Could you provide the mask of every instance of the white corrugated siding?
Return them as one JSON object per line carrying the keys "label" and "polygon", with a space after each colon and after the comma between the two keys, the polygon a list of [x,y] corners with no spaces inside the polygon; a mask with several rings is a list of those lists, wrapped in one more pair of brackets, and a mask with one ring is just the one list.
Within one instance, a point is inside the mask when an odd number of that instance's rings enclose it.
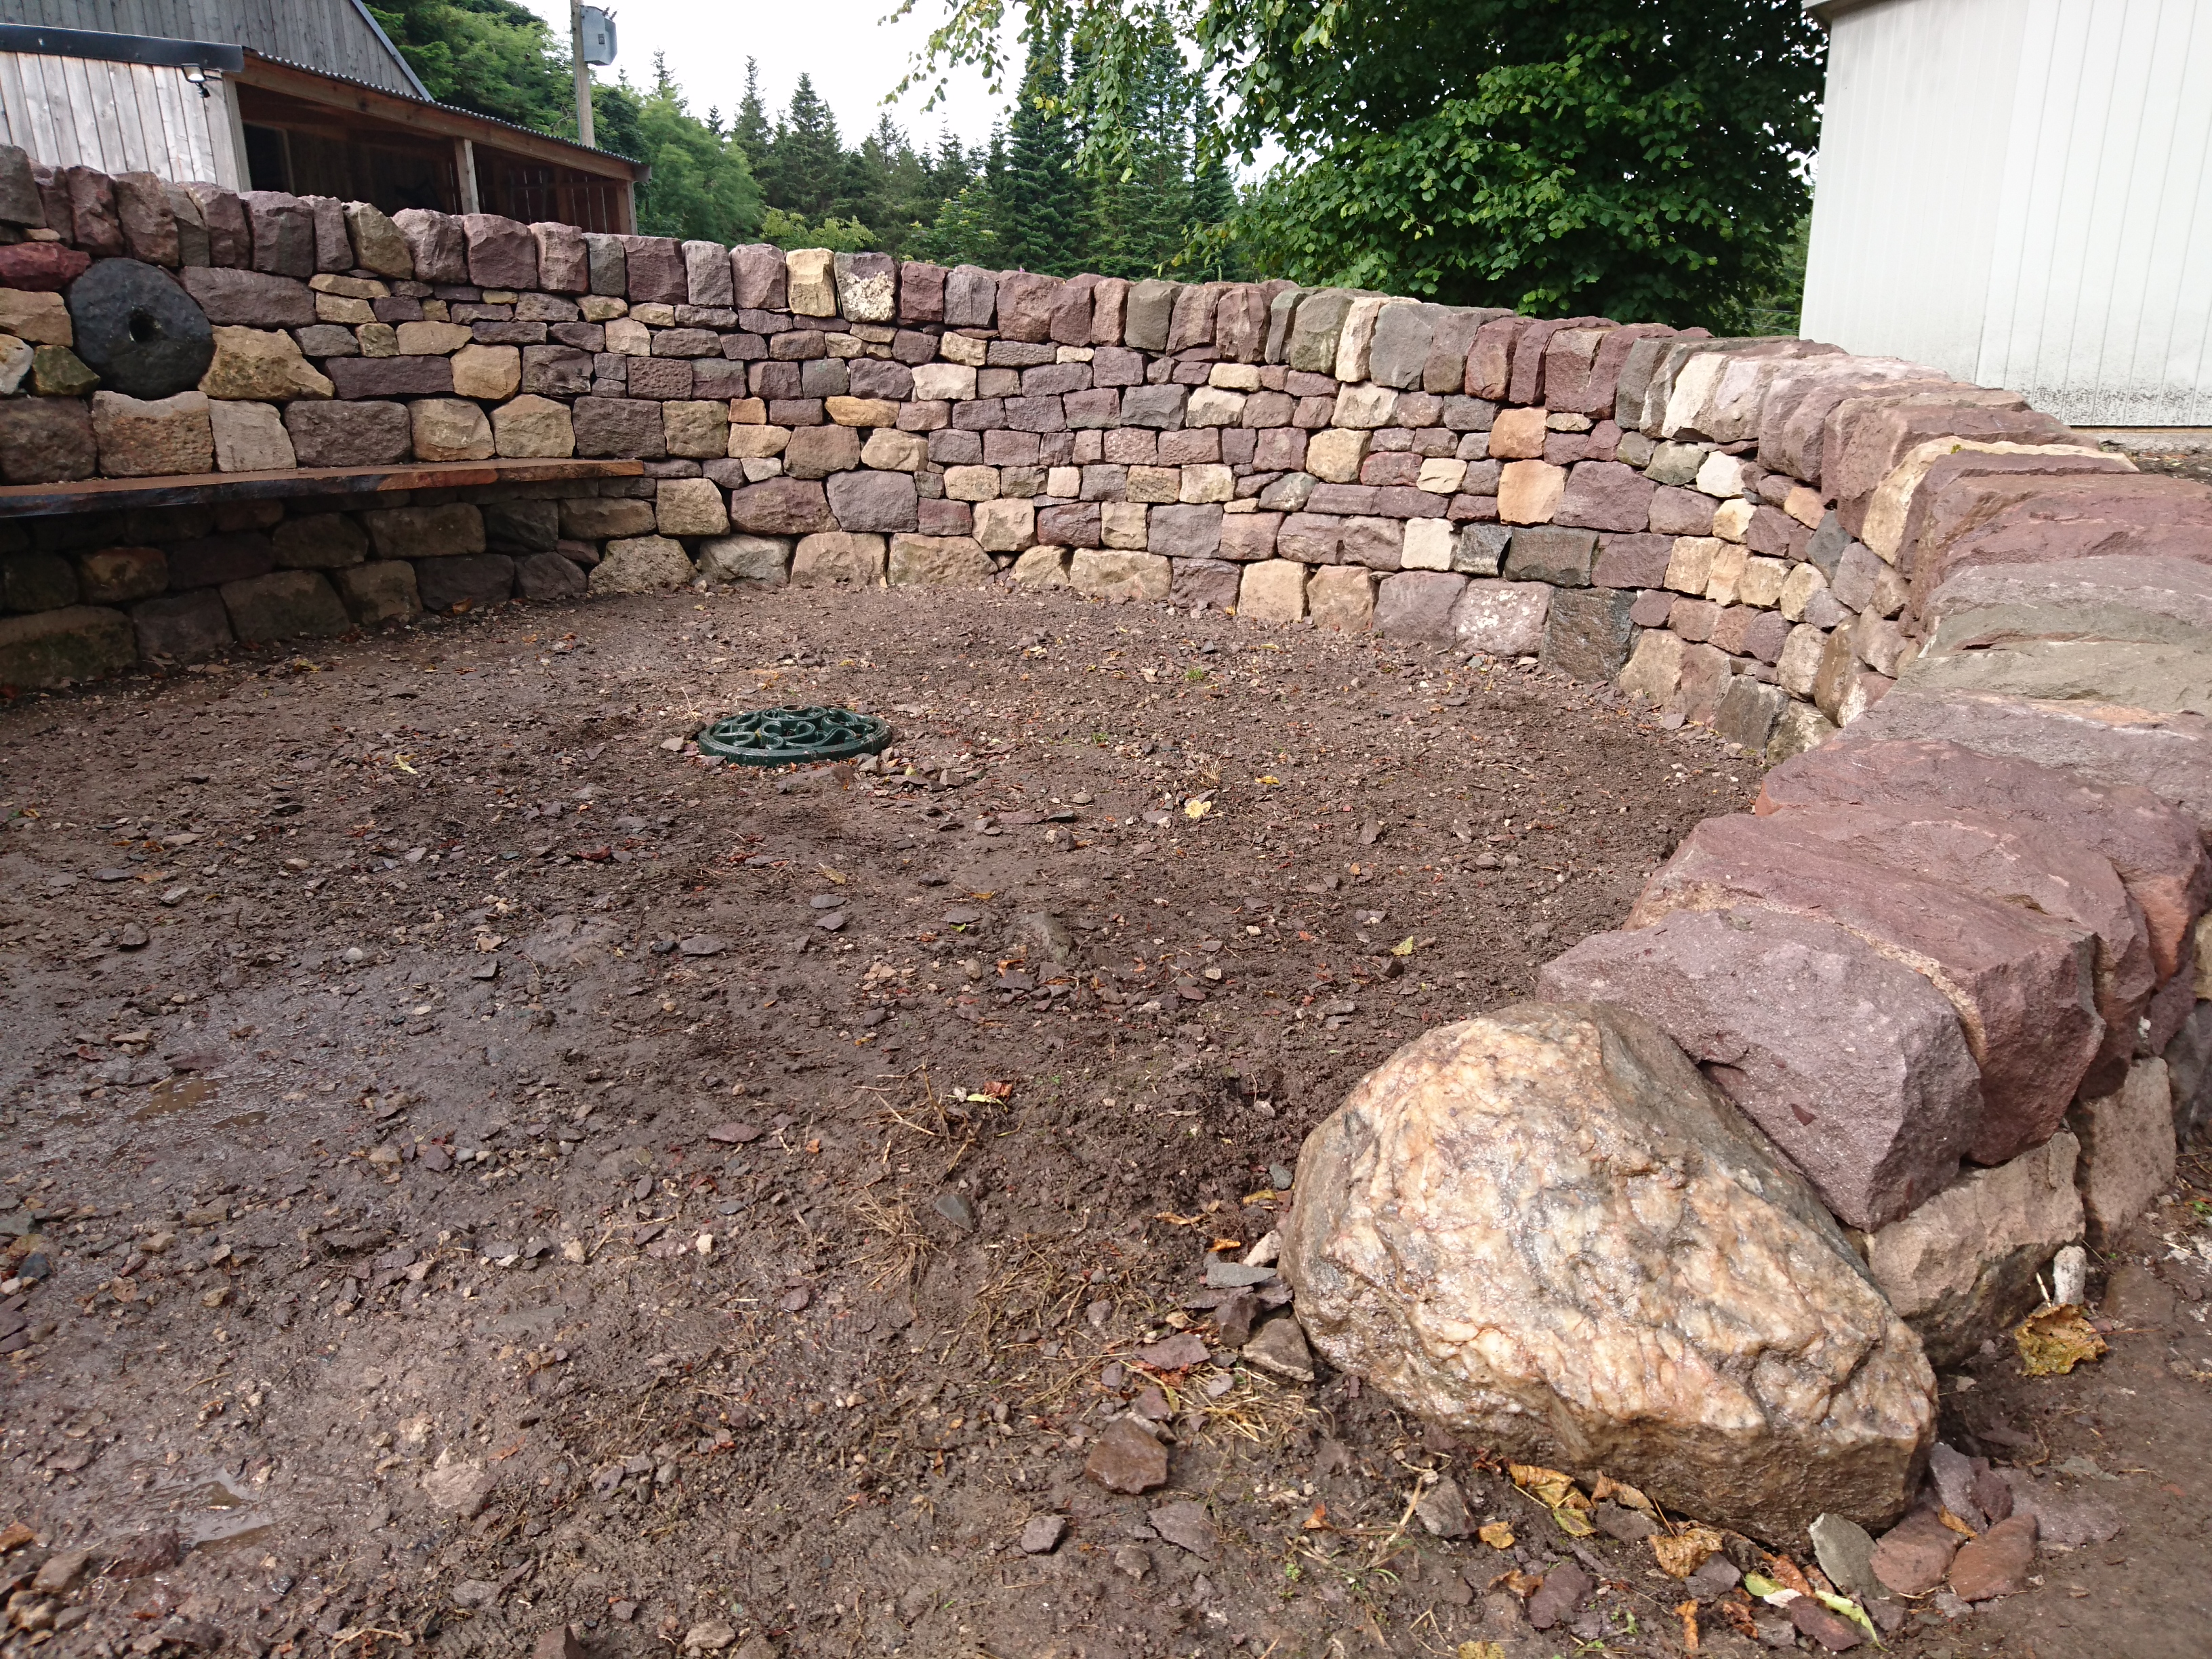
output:
{"label": "white corrugated siding", "polygon": [[213,83],[206,98],[177,69],[75,58],[0,53],[0,141],[20,145],[36,161],[54,166],[88,166],[109,173],[147,170],[169,180],[208,180],[232,188],[240,187],[228,135],[223,87]]}
{"label": "white corrugated siding", "polygon": [[2082,425],[2212,424],[2212,6],[2197,0],[1886,0],[1835,19],[1807,285],[1803,332],[1855,351],[1913,357],[1967,380],[2017,389],[2061,417]]}

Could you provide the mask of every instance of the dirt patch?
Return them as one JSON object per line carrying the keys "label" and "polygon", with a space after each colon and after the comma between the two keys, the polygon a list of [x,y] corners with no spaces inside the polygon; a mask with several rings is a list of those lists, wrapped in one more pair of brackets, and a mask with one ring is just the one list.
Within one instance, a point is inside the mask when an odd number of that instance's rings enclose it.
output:
{"label": "dirt patch", "polygon": [[[1276,1224],[1300,1139],[1362,1073],[1421,1029],[1526,994],[1539,961],[1622,916],[1645,876],[1698,817],[1747,805],[1757,771],[1698,732],[1667,732],[1606,693],[1522,670],[1206,617],[1047,599],[894,593],[635,600],[524,611],[15,704],[0,715],[6,1212],[7,1508],[62,1551],[173,1526],[182,1562],[64,1595],[57,1650],[108,1656],[152,1635],[276,1655],[509,1651],[570,1620],[593,1656],[662,1652],[1061,1656],[1387,1653],[1681,1650],[1680,1585],[1654,1574],[1648,1547],[1566,1537],[1480,1452],[1435,1437],[1270,1337],[1275,1369],[1231,1362],[1201,1264],[1217,1240],[1257,1244]],[[2035,1594],[1960,1624],[1923,1613],[1904,1652],[2105,1654],[2123,1613],[2142,1626],[2130,1655],[2191,1651],[2203,1625],[2205,1386],[2170,1349],[2203,1304],[2180,1301],[2159,1337],[2118,1332],[2112,1361],[2031,1385],[1992,1357],[1952,1389],[1948,1423],[2001,1458],[2094,1454],[2130,1529]],[[680,741],[709,715],[775,702],[855,703],[897,728],[889,763],[764,775],[701,763]],[[1117,1497],[1083,1475],[1110,1417],[1135,1408],[1172,1436],[1169,1486]],[[1611,1585],[1539,1638],[1509,1595],[1558,1560]],[[1433,1536],[1411,1500],[1447,1474],[1510,1546]],[[1756,1642],[1709,1609],[1702,1652]]]}

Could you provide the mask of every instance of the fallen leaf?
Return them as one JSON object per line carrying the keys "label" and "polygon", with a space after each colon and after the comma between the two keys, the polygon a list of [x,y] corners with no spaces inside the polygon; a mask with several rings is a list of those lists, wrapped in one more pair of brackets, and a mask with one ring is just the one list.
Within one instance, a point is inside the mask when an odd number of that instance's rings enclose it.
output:
{"label": "fallen leaf", "polygon": [[1317,1503],[1302,1523],[1302,1530],[1312,1531],[1326,1528],[1328,1525],[1326,1503]]}
{"label": "fallen leaf", "polygon": [[1693,1652],[1698,1650],[1700,1644],[1697,1614],[1698,1604],[1694,1598],[1677,1605],[1673,1610],[1681,1622],[1685,1649]]}
{"label": "fallen leaf", "polygon": [[2055,1376],[2069,1374],[2076,1364],[2097,1358],[2108,1352],[2108,1346],[2079,1306],[2071,1304],[2046,1307],[2030,1316],[2015,1329],[2014,1337],[2027,1376]]}
{"label": "fallen leaf", "polygon": [[1659,1565],[1668,1575],[1678,1579],[1686,1578],[1722,1548],[1723,1540],[1719,1534],[1707,1527],[1693,1525],[1685,1526],[1673,1536],[1656,1535],[1650,1540]]}
{"label": "fallen leaf", "polygon": [[1601,1474],[1594,1484],[1591,1496],[1594,1503],[1610,1501],[1647,1513],[1656,1513],[1650,1500],[1639,1489]]}
{"label": "fallen leaf", "polygon": [[1938,1517],[1941,1525],[1970,1540],[1978,1535],[1973,1528],[1962,1519],[1947,1509],[1940,1509]]}
{"label": "fallen leaf", "polygon": [[1814,1592],[1812,1585],[1794,1561],[1786,1555],[1776,1554],[1768,1558],[1771,1573],[1782,1587],[1803,1595],[1812,1595]]}
{"label": "fallen leaf", "polygon": [[1413,936],[1408,936],[1404,939],[1392,947],[1391,953],[1394,957],[1410,957],[1417,948]]}
{"label": "fallen leaf", "polygon": [[826,865],[821,865],[817,866],[821,874],[834,884],[842,885],[846,884],[848,878],[846,875]]}
{"label": "fallen leaf", "polygon": [[1212,810],[1212,803],[1209,800],[1193,800],[1186,803],[1184,809],[1187,817],[1195,820],[1206,817]]}
{"label": "fallen leaf", "polygon": [[1509,1474],[1514,1483],[1549,1509],[1559,1528],[1571,1537],[1592,1536],[1596,1529],[1583,1512],[1592,1508],[1591,1501],[1577,1488],[1569,1474],[1541,1466],[1509,1465]]}
{"label": "fallen leaf", "polygon": [[1482,1542],[1495,1549],[1502,1551],[1512,1548],[1517,1540],[1509,1524],[1503,1522],[1491,1522],[1479,1528],[1477,1535]]}
{"label": "fallen leaf", "polygon": [[1487,1587],[1488,1590],[1495,1590],[1502,1586],[1517,1597],[1525,1600],[1540,1588],[1541,1578],[1524,1573],[1518,1567],[1507,1570],[1491,1580]]}
{"label": "fallen leaf", "polygon": [[1260,785],[1272,786],[1279,784],[1279,779],[1271,775],[1262,775],[1254,780],[1255,783]]}
{"label": "fallen leaf", "polygon": [[1588,1506],[1589,1503],[1575,1486],[1571,1477],[1563,1472],[1540,1466],[1516,1464],[1508,1465],[1509,1476],[1514,1484],[1551,1509],[1580,1502],[1581,1506]]}
{"label": "fallen leaf", "polygon": [[1502,1644],[1494,1642],[1470,1640],[1461,1644],[1456,1650],[1455,1659],[1507,1659]]}

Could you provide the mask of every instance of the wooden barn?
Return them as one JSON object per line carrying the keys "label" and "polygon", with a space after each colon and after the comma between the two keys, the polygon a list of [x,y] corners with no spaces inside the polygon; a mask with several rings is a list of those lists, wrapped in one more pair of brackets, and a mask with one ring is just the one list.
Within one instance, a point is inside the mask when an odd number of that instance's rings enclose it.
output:
{"label": "wooden barn", "polygon": [[627,159],[434,101],[361,0],[9,0],[14,21],[0,25],[0,138],[51,166],[87,165],[111,173],[143,170],[173,179],[205,179],[234,189],[270,189],[372,202],[389,211],[410,206],[500,213],[522,221],[559,220],[593,230],[634,231],[634,187],[647,170]]}

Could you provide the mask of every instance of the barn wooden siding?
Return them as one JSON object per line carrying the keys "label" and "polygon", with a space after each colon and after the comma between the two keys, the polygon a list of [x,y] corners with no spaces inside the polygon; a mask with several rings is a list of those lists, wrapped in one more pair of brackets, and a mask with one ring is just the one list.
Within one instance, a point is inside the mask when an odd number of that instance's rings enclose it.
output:
{"label": "barn wooden siding", "polygon": [[38,26],[214,42],[244,46],[261,53],[409,95],[425,95],[400,57],[356,0],[7,0],[7,21]]}
{"label": "barn wooden siding", "polygon": [[165,179],[208,180],[237,191],[249,186],[240,177],[229,131],[228,89],[217,76],[209,76],[207,97],[178,68],[0,52],[0,141],[20,146],[40,161],[56,166],[88,166],[111,174],[148,170]]}

